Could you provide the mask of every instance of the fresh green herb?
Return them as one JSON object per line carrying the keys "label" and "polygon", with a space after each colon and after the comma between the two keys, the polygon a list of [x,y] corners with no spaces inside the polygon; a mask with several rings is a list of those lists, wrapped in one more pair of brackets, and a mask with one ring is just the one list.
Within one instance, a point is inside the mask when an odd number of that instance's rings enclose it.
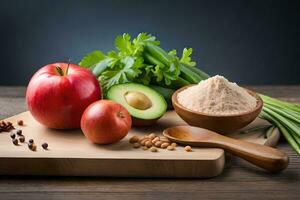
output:
{"label": "fresh green herb", "polygon": [[193,67],[197,66],[196,65],[196,62],[192,61],[191,57],[193,50],[192,48],[184,48],[182,54],[182,58],[181,56],[180,62],[190,66]]}
{"label": "fresh green herb", "polygon": [[202,76],[198,74],[198,72],[205,74],[199,69],[195,72],[189,68],[195,68],[196,62],[191,60],[192,48],[184,48],[181,58],[177,57],[176,50],[173,50],[168,53],[159,47],[160,43],[156,38],[156,37],[146,33],[140,33],[136,38],[132,39],[128,33],[125,33],[116,37],[114,43],[116,50],[112,50],[105,54],[98,50],[90,53],[82,59],[79,65],[90,69],[98,78],[105,93],[112,85],[130,82],[135,82],[147,85],[154,85],[169,88],[176,89],[182,86],[193,83],[197,83],[202,80],[207,78],[209,76]]}
{"label": "fresh green herb", "polygon": [[95,50],[97,51],[94,51],[90,53],[81,60],[79,64],[80,66],[89,68],[93,68],[97,63],[105,58],[105,56],[101,51]]}

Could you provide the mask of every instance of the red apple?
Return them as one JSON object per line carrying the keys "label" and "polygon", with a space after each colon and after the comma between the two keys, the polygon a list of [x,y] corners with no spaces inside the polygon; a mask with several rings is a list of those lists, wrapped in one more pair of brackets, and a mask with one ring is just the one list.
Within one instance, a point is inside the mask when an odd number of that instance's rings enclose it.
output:
{"label": "red apple", "polygon": [[87,106],[101,98],[101,88],[95,76],[88,70],[80,67],[74,64],[62,63],[53,63],[45,66],[38,70],[31,79],[27,88],[26,97],[28,108],[34,118],[42,124],[50,128],[61,129],[79,128],[80,124],[81,116]]}
{"label": "red apple", "polygon": [[122,105],[110,100],[101,100],[93,103],[87,107],[82,116],[81,121],[81,128],[84,134],[91,142],[99,144],[107,144],[114,143],[120,140],[126,136],[128,132],[131,127],[132,122],[131,117],[129,113]]}

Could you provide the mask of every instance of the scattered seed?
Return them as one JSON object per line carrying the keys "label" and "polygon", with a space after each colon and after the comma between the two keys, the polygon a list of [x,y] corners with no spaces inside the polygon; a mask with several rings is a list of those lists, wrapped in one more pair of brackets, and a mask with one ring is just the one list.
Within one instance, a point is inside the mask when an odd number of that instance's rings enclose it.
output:
{"label": "scattered seed", "polygon": [[193,151],[192,150],[191,146],[186,146],[184,147],[185,151],[189,152]]}
{"label": "scattered seed", "polygon": [[156,147],[151,147],[150,150],[152,152],[157,152],[158,151]]}
{"label": "scattered seed", "polygon": [[152,133],[148,135],[150,139],[153,139],[157,136],[153,133]]}
{"label": "scattered seed", "polygon": [[36,151],[37,147],[34,143],[28,143],[28,148],[33,151]]}
{"label": "scattered seed", "polygon": [[21,126],[25,125],[24,124],[23,120],[18,120],[17,124]]}
{"label": "scattered seed", "polygon": [[31,139],[30,138],[29,143],[33,144],[35,142],[33,141],[35,140]]}
{"label": "scattered seed", "polygon": [[[132,143],[134,148],[140,148],[142,145],[142,149],[144,150],[148,150],[149,148],[151,152],[157,152],[158,150],[158,148],[166,149],[170,151],[174,151],[176,149],[177,145],[177,143],[173,142],[171,143],[169,139],[167,137],[163,136],[158,136],[154,133],[152,133],[148,135],[141,138],[137,136],[133,136],[129,139],[129,143]],[[192,148],[190,146],[186,146],[184,149],[189,152],[190,151],[192,151]],[[32,142],[33,144],[33,139]]]}
{"label": "scattered seed", "polygon": [[43,149],[47,150],[48,148],[48,143],[44,143],[41,145]]}
{"label": "scattered seed", "polygon": [[13,139],[12,141],[14,145],[18,145],[18,140],[17,139]]}
{"label": "scattered seed", "polygon": [[23,135],[19,137],[19,141],[22,143],[26,142],[25,141],[25,135],[24,137]]}
{"label": "scattered seed", "polygon": [[11,133],[10,136],[12,139],[15,139],[16,136],[15,133]]}
{"label": "scattered seed", "polygon": [[171,146],[176,147],[178,145],[175,143],[171,143]]}
{"label": "scattered seed", "polygon": [[16,132],[16,133],[18,136],[22,136],[22,130],[18,129]]}
{"label": "scattered seed", "polygon": [[150,140],[146,139],[142,139],[140,142],[141,145],[144,146],[145,146],[145,143]]}
{"label": "scattered seed", "polygon": [[161,141],[157,141],[157,143],[156,141],[154,145],[159,148],[163,142]]}
{"label": "scattered seed", "polygon": [[133,143],[133,147],[136,148],[140,148],[141,144],[140,146],[140,143],[135,142],[137,143]]}
{"label": "scattered seed", "polygon": [[166,142],[170,142],[169,139],[163,136],[163,137],[160,138],[160,141]]}
{"label": "scattered seed", "polygon": [[12,130],[13,128],[14,130],[14,127],[11,122],[0,121],[0,132],[8,132]]}
{"label": "scattered seed", "polygon": [[148,147],[147,146],[143,146],[142,150],[143,149],[144,150],[148,150]]}
{"label": "scattered seed", "polygon": [[152,142],[150,141],[146,141],[145,146],[149,147],[148,148],[152,147]]}
{"label": "scattered seed", "polygon": [[33,142],[31,150],[34,151],[36,151],[37,147]]}
{"label": "scattered seed", "polygon": [[167,150],[171,151],[175,150],[174,146],[170,145],[167,147]]}
{"label": "scattered seed", "polygon": [[169,145],[169,143],[165,142],[163,143],[162,143],[160,147],[163,148],[167,148]]}
{"label": "scattered seed", "polygon": [[157,137],[156,137],[152,140],[152,144],[153,142],[154,144],[161,139],[160,138],[158,135]]}
{"label": "scattered seed", "polygon": [[140,140],[138,136],[133,136],[129,139],[129,143],[135,143],[140,141],[138,140]]}

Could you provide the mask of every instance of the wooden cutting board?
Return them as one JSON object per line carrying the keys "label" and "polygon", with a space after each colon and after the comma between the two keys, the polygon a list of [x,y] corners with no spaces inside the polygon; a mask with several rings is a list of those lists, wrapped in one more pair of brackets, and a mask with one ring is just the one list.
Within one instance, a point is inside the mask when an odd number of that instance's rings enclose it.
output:
{"label": "wooden cutting board", "polygon": [[[155,153],[138,149],[134,149],[128,141],[132,135],[143,135],[153,133],[161,134],[163,129],[173,126],[186,124],[176,114],[174,111],[169,111],[156,125],[149,127],[132,128],[129,134],[122,140],[116,144],[108,145],[98,145],[90,143],[84,136],[80,130],[70,130],[66,131],[56,130],[46,128],[35,121],[29,112],[25,112],[6,119],[4,121],[11,121],[17,129],[22,129],[27,141],[33,138],[37,146],[37,152],[29,150],[26,143],[21,143],[16,147],[12,142],[9,133],[4,132],[0,133],[0,175],[47,175],[70,176],[98,176],[121,177],[200,177],[211,177],[216,176],[221,173],[224,167],[225,159],[224,151],[222,149],[208,148],[193,148],[193,152],[188,152],[184,151],[183,147],[177,147],[175,151],[169,151],[165,149],[160,149]],[[279,132],[276,128],[268,139],[264,137],[264,133],[259,131],[248,133],[243,133],[239,132],[230,134],[231,137],[271,146],[275,146],[279,139]],[[247,127],[258,126],[268,122],[258,119]],[[46,141],[49,145],[49,150],[42,149],[41,144]],[[17,126],[17,120],[24,120],[24,126]]]}

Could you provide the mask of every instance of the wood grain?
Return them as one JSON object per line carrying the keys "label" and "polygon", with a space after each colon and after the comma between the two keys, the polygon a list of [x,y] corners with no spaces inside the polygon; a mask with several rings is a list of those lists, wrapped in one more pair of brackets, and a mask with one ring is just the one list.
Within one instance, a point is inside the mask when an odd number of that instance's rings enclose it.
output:
{"label": "wood grain", "polygon": [[[29,150],[26,143],[21,143],[17,146],[13,145],[8,133],[0,135],[0,175],[45,175],[76,176],[97,176],[120,177],[179,177],[204,178],[218,176],[223,170],[225,161],[223,149],[209,148],[200,148],[194,147],[192,152],[186,152],[182,147],[178,146],[175,151],[169,151],[165,149],[160,149],[158,153],[153,153],[139,149],[133,149],[129,143],[129,138],[135,135],[144,136],[150,133],[161,134],[165,128],[187,124],[173,111],[167,112],[158,122],[155,126],[140,127],[132,128],[127,136],[121,141],[115,144],[109,145],[95,145],[86,140],[81,130],[76,129],[65,131],[50,129],[46,128],[33,119],[29,111],[4,119],[13,123],[17,129],[22,129],[24,136],[28,139],[33,138],[38,147],[35,152]],[[275,144],[278,142],[278,137],[274,137],[264,138],[264,132],[256,131],[249,134],[239,132],[230,136],[260,144]],[[258,119],[245,128],[249,128],[268,124],[266,121]],[[48,151],[44,151],[39,145],[46,141],[50,145]],[[18,120],[23,120],[24,126],[20,127],[16,124]],[[278,134],[278,131],[274,131],[271,136]],[[270,141],[276,138],[277,141]],[[124,167],[119,168],[120,165]]]}
{"label": "wood grain", "polygon": [[[4,133],[0,135],[0,174],[5,175],[51,175],[74,176],[97,176],[120,177],[210,177],[218,175],[223,171],[225,159],[223,150],[214,148],[194,148],[193,152],[187,153],[183,148],[178,146],[175,151],[169,151],[165,149],[161,149],[156,153],[133,148],[128,139],[134,135],[143,136],[152,133],[161,134],[164,128],[178,124],[185,124],[176,114],[174,111],[169,111],[155,126],[134,128],[130,130],[129,134],[122,140],[117,143],[109,145],[97,145],[93,144],[86,139],[80,129],[76,129],[64,131],[51,129],[46,128],[35,120],[28,111],[6,119],[5,120],[13,123],[17,129],[22,129],[23,134],[28,140],[32,137],[37,145],[37,151],[34,152],[29,150],[26,143],[21,143],[17,146],[12,144],[9,133]],[[46,141],[49,145],[49,149],[46,151],[39,146]],[[23,120],[24,126],[20,127],[16,124],[18,120]]]}
{"label": "wood grain", "polygon": [[[27,143],[21,143],[17,146],[13,145],[8,133],[0,135],[0,174],[5,175],[51,175],[74,176],[98,176],[121,177],[185,177],[200,178],[218,176],[223,171],[224,165],[224,152],[222,149],[210,148],[193,148],[193,152],[186,152],[182,147],[178,146],[175,151],[169,151],[165,149],[160,149],[158,153],[153,153],[139,149],[134,149],[129,143],[129,138],[134,135],[143,136],[152,133],[161,134],[165,128],[173,127],[179,125],[187,125],[184,121],[178,117],[174,111],[167,112],[162,119],[161,118],[155,126],[132,128],[127,136],[120,142],[110,145],[95,145],[86,140],[81,130],[77,129],[65,131],[50,129],[46,128],[33,119],[29,111],[4,119],[13,123],[17,129],[22,129],[24,136],[28,139],[33,138],[38,147],[36,152],[30,151],[27,147]],[[230,135],[236,138],[241,138],[252,142],[261,144],[278,142],[278,136],[277,141],[269,142],[276,137],[264,138],[264,132],[256,131],[249,134],[237,132]],[[259,126],[268,122],[258,119],[251,124],[247,128]],[[49,150],[45,151],[39,145],[46,141],[49,145]],[[16,122],[23,119],[24,125],[19,127]],[[279,133],[276,130],[272,135]],[[119,165],[123,166],[120,170]]]}
{"label": "wood grain", "polygon": [[[117,179],[82,177],[46,177],[0,176],[0,199],[10,200],[23,199],[39,200],[42,199],[110,199],[129,199],[133,200],[138,199],[196,199],[247,199],[251,200],[255,199],[259,200],[274,199],[299,199],[300,193],[299,187],[300,177],[300,157],[283,141],[277,148],[287,152],[290,158],[290,164],[286,170],[278,174],[272,175],[264,172],[252,166],[240,159],[235,158],[230,161],[231,168],[225,168],[224,172],[219,176],[212,179],[123,179]],[[11,87],[0,87],[0,117],[3,118],[25,111],[26,107],[24,101],[24,97]],[[294,102],[300,103],[300,86],[248,86],[248,88],[269,95]],[[7,95],[2,89],[7,88],[6,91],[11,91]],[[25,91],[24,87],[21,91]],[[5,113],[2,109],[6,109]]]}
{"label": "wood grain", "polygon": [[232,138],[224,135],[219,134],[213,131],[197,127],[188,126],[175,126],[168,128],[164,130],[163,135],[170,139],[172,141],[177,143],[182,144],[200,147],[222,148],[226,152],[239,157],[245,160],[270,172],[277,172],[282,170],[286,168],[288,164],[288,159],[287,155],[283,152],[275,148],[272,148],[267,146]]}

